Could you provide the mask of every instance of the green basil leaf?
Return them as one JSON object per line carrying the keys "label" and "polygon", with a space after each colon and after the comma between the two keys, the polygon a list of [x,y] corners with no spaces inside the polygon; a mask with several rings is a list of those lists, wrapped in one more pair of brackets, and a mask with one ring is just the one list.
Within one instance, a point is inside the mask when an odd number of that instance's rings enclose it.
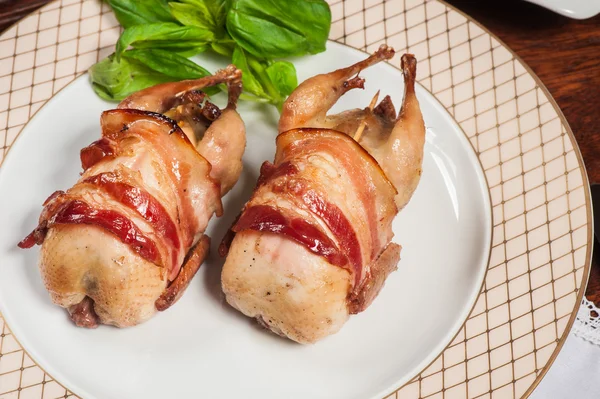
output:
{"label": "green basil leaf", "polygon": [[211,49],[216,53],[227,57],[231,57],[235,46],[235,42],[232,40],[228,41],[222,41],[212,42],[211,45]]}
{"label": "green basil leaf", "polygon": [[146,0],[142,1],[130,0],[106,0],[114,12],[117,19],[122,26],[126,28],[136,25],[163,22],[175,22],[169,11],[168,5],[166,0]]}
{"label": "green basil leaf", "polygon": [[144,41],[135,43],[134,47],[137,49],[159,49],[168,50],[186,58],[192,57],[205,51],[209,48],[208,44],[201,42],[171,42],[151,41],[147,42]]}
{"label": "green basil leaf", "polygon": [[157,49],[135,49],[124,52],[123,57],[129,59],[133,59],[142,63],[153,70],[174,78],[181,80],[188,79],[195,79],[210,75],[212,74],[202,67],[186,58],[174,53],[165,50]]}
{"label": "green basil leaf", "polygon": [[180,2],[191,5],[198,8],[201,12],[208,16],[213,22],[213,26],[224,26],[226,18],[227,12],[227,0],[180,0]]}
{"label": "green basil leaf", "polygon": [[89,70],[90,79],[96,92],[103,98],[109,100],[115,100],[115,94],[123,91],[130,82],[131,75],[130,66],[127,61],[120,62],[116,62],[113,55],[110,56],[92,66]]}
{"label": "green basil leaf", "polygon": [[118,61],[121,54],[130,46],[141,48],[157,48],[187,51],[191,49],[202,49],[214,39],[214,35],[210,31],[193,26],[182,26],[172,23],[154,23],[156,24],[136,25],[125,29],[121,35],[116,45],[115,53]]}
{"label": "green basil leaf", "polygon": [[181,24],[200,27],[212,31],[216,37],[220,38],[224,36],[226,32],[224,28],[226,15],[226,0],[183,0],[180,2],[170,2],[169,5],[172,14]]}
{"label": "green basil leaf", "polygon": [[292,63],[285,61],[277,61],[267,67],[266,71],[272,83],[283,97],[288,97],[298,85],[296,70]]}
{"label": "green basil leaf", "polygon": [[136,91],[158,84],[177,80],[176,78],[170,77],[155,71],[135,60],[124,58],[117,62],[115,55],[111,56],[92,66],[89,71],[90,78],[95,91],[101,98],[112,101],[120,101]]}
{"label": "green basil leaf", "polygon": [[323,0],[297,0],[292,3],[281,0],[232,0],[231,7],[228,12],[226,23],[228,32],[238,44],[250,53],[260,58],[279,58],[309,54],[315,54],[325,50],[331,22],[331,14],[328,4]]}
{"label": "green basil leaf", "polygon": [[271,104],[272,102],[271,100],[264,98],[255,96],[255,95],[246,92],[242,92],[239,98],[240,100],[256,102],[256,103],[260,103]]}
{"label": "green basil leaf", "polygon": [[[118,61],[114,54],[94,65],[89,71],[94,90],[101,97],[108,100],[121,100],[135,92],[160,83],[190,79],[195,79],[210,75],[209,71],[186,58],[168,51],[157,49],[133,49],[125,52]],[[207,94],[212,95],[220,91],[220,87],[211,87],[204,90]]]}
{"label": "green basil leaf", "polygon": [[249,66],[248,61],[246,55],[244,51],[240,46],[236,46],[233,52],[232,58],[232,62],[242,71],[242,81],[244,90],[255,95],[259,97],[267,98],[269,97],[264,90],[261,84],[255,76]]}
{"label": "green basil leaf", "polygon": [[[149,68],[176,80],[197,79],[202,77],[212,75],[209,71],[197,64],[178,54],[169,51],[158,49],[133,49],[124,53],[121,57],[140,62]],[[217,87],[210,87],[202,90],[209,95],[214,95],[221,90]]]}
{"label": "green basil leaf", "polygon": [[208,30],[212,29],[211,23],[204,14],[199,11],[196,7],[186,4],[171,2],[170,1],[169,6],[171,10],[171,13],[181,24],[191,26],[196,26]]}
{"label": "green basil leaf", "polygon": [[156,72],[148,68],[146,68],[141,64],[132,63],[132,78],[130,83],[125,90],[119,93],[119,101],[134,93],[144,89],[158,84],[170,82],[178,80]]}

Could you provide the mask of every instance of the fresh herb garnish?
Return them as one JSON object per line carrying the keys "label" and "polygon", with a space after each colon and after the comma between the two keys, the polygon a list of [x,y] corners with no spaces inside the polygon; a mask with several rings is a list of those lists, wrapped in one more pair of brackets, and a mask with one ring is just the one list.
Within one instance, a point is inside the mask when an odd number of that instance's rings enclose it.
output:
{"label": "fresh herb garnish", "polygon": [[325,1],[317,0],[288,1],[283,0],[242,0],[233,2],[227,16],[227,29],[232,38],[249,53],[260,58],[279,58],[291,56],[301,56],[307,54],[314,54],[324,51],[327,38],[329,33],[331,17],[329,6]]}
{"label": "fresh herb garnish", "polygon": [[142,1],[136,0],[107,0],[107,2],[112,8],[119,23],[125,28],[136,25],[161,22],[174,22],[175,20],[169,12],[167,1],[161,0],[146,0]]}
{"label": "fresh herb garnish", "polygon": [[324,51],[331,23],[331,16],[328,4],[323,0],[210,0],[182,0],[171,2],[160,0],[135,1],[131,0],[107,0],[124,30],[117,43],[115,53],[94,65],[89,71],[94,89],[98,95],[107,100],[121,100],[133,92],[163,82],[197,78],[208,75],[208,71],[187,58],[209,50],[231,58],[233,63],[243,71],[244,99],[273,104],[280,109],[286,98],[298,84],[295,67],[292,63],[276,59],[292,56],[314,54]]}

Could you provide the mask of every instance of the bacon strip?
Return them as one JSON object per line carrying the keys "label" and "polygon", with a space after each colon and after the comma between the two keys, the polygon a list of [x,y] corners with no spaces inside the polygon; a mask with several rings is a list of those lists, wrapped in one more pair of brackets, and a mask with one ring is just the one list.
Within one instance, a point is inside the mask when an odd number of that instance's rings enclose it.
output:
{"label": "bacon strip", "polygon": [[336,238],[342,253],[343,252],[352,264],[355,278],[355,285],[359,285],[362,272],[362,257],[360,249],[360,245],[354,229],[346,217],[336,205],[325,200],[323,195],[313,190],[308,190],[302,195],[302,199],[309,209],[323,220]]}
{"label": "bacon strip", "polygon": [[136,252],[145,259],[160,266],[164,265],[160,258],[160,254],[154,241],[149,238],[129,219],[118,212],[110,210],[98,210],[93,208],[85,202],[78,200],[67,200],[66,202],[57,207],[57,211],[47,220],[43,220],[37,228],[18,245],[22,248],[28,248],[28,243],[32,246],[36,243],[35,237],[40,235],[44,236],[48,229],[57,224],[82,224],[95,225],[103,228],[116,236],[124,243],[128,245]]}
{"label": "bacon strip", "polygon": [[[361,257],[358,242],[349,223],[340,210],[334,205],[325,201],[322,197],[312,190],[303,194],[298,191],[304,188],[306,184],[296,184],[293,192],[289,192],[289,187],[284,184],[277,184],[272,189],[281,194],[289,193],[292,198],[300,196],[305,204],[305,208],[324,220],[335,235],[345,236],[338,241],[349,245],[345,248],[351,247],[350,254],[345,253],[327,237],[327,233],[305,221],[298,223],[299,218],[290,219],[281,211],[269,206],[263,205],[253,206],[241,213],[236,219],[219,246],[219,254],[224,257],[227,253],[236,232],[248,229],[286,234],[291,238],[307,246],[311,251],[325,257],[336,253],[335,259],[342,265],[347,265],[347,259],[342,261],[343,257],[350,258],[353,266],[360,269]],[[278,166],[266,161],[262,164],[257,184],[257,188],[275,181],[279,178],[283,178],[296,175],[300,170],[291,162],[285,162]],[[304,236],[308,231],[314,231],[313,237]],[[316,242],[327,242],[328,246],[315,245]],[[303,231],[294,231],[292,226],[300,227]],[[310,226],[307,230],[306,225]]]}
{"label": "bacon strip", "polygon": [[[312,252],[326,258],[331,264],[346,268],[354,275],[353,295],[370,293],[378,290],[364,288],[365,282],[372,279],[371,269],[384,250],[383,245],[391,239],[391,223],[397,211],[393,199],[396,192],[376,161],[359,145],[345,134],[325,129],[297,129],[280,134],[277,139],[277,151],[274,164],[264,163],[252,198],[222,242],[219,250],[222,255],[226,254],[234,233],[244,230],[265,231],[284,235],[300,243]],[[348,204],[345,191],[333,188],[350,184],[356,194]],[[361,297],[354,302],[361,303],[367,302]]]}
{"label": "bacon strip", "polygon": [[102,133],[105,138],[113,139],[117,138],[129,130],[132,124],[141,121],[150,121],[160,127],[160,129],[169,135],[173,135],[177,137],[187,144],[196,153],[199,158],[204,158],[195,149],[189,139],[174,120],[162,114],[153,112],[134,109],[114,109],[103,112],[101,118]]}
{"label": "bacon strip", "polygon": [[179,269],[178,259],[180,247],[179,233],[175,224],[162,204],[145,190],[120,181],[116,173],[112,172],[107,172],[84,179],[82,183],[87,183],[95,185],[101,188],[114,199],[129,208],[134,210],[148,222],[152,226],[157,237],[161,237],[164,240],[171,251],[171,262],[170,267],[168,267],[170,278],[174,278]]}
{"label": "bacon strip", "polygon": [[179,220],[180,226],[184,234],[181,239],[187,248],[191,245],[196,231],[200,230],[198,215],[205,217],[206,212],[196,207],[196,202],[201,202],[203,206],[212,206],[217,216],[222,215],[222,205],[220,197],[220,185],[210,177],[211,165],[194,147],[185,134],[174,121],[164,115],[151,112],[129,109],[117,109],[103,112],[101,120],[103,136],[111,140],[118,140],[127,135],[133,135],[146,141],[156,148],[156,152],[161,158],[168,171],[172,186],[178,198]]}
{"label": "bacon strip", "polygon": [[257,183],[257,188],[265,184],[269,181],[271,181],[283,176],[289,176],[297,174],[299,171],[295,165],[288,161],[276,166],[266,160],[261,166],[259,177]]}
{"label": "bacon strip", "polygon": [[[219,184],[210,178],[211,164],[200,155],[180,128],[173,120],[160,114],[140,110],[118,109],[104,112],[101,119],[103,137],[82,150],[80,156],[85,173],[83,178],[70,192],[82,184],[96,185],[116,201],[139,214],[153,229],[153,240],[145,236],[134,223],[122,214],[107,210],[94,210],[84,202],[71,206],[70,211],[81,211],[79,216],[67,217],[64,203],[81,198],[76,195],[63,198],[59,201],[48,201],[37,228],[20,243],[19,247],[28,247],[42,243],[47,231],[54,222],[96,224],[110,231],[148,260],[167,268],[169,280],[173,280],[179,272],[183,249],[191,246],[196,232],[204,228],[213,210],[218,215],[222,213]],[[165,172],[166,182],[172,188],[176,204],[162,203],[145,189],[143,183],[134,178],[131,182],[118,172],[90,173],[93,167],[109,158],[134,156],[131,145],[125,145],[125,140],[142,140],[157,156]],[[116,225],[112,229],[106,220],[112,220]],[[82,203],[91,208],[83,211]],[[161,243],[160,252],[156,247]],[[166,211],[169,206],[172,212]]]}
{"label": "bacon strip", "polygon": [[291,218],[284,216],[281,210],[275,208],[267,205],[256,205],[246,209],[232,228],[235,233],[245,230],[251,230],[283,234],[303,245],[312,252],[324,257],[332,264],[342,267],[348,265],[348,259],[331,239],[319,229],[301,218]]}
{"label": "bacon strip", "polygon": [[105,138],[96,141],[84,148],[80,152],[80,158],[82,166],[84,171],[96,164],[103,159],[108,156],[112,156],[115,154],[115,150],[113,146],[109,140]]}
{"label": "bacon strip", "polygon": [[390,222],[398,211],[393,203],[377,203],[381,199],[388,198],[388,193],[393,197],[397,192],[375,159],[362,147],[351,138],[343,133],[325,129],[304,128],[291,130],[281,134],[277,138],[277,147],[276,162],[284,162],[304,154],[323,152],[328,153],[335,158],[340,167],[344,168],[352,180],[353,189],[356,190],[366,214],[368,229],[370,233],[370,256],[372,260],[380,254],[382,242],[388,242],[390,237],[380,238],[382,231],[380,227],[381,211],[382,207],[390,208],[382,212],[391,215]]}
{"label": "bacon strip", "polygon": [[[327,195],[310,188],[313,182],[300,177],[294,177],[301,171],[292,161],[285,161],[277,167],[268,162],[263,163],[257,186],[261,186],[272,183],[271,190],[279,194],[285,194],[289,198],[295,201],[298,206],[310,212],[325,224],[337,242],[338,251],[343,254],[351,263],[355,277],[355,284],[359,284],[362,273],[362,256],[358,239],[354,229],[349,221],[340,208],[333,203],[327,200]],[[323,235],[327,235],[326,231],[319,229]]]}

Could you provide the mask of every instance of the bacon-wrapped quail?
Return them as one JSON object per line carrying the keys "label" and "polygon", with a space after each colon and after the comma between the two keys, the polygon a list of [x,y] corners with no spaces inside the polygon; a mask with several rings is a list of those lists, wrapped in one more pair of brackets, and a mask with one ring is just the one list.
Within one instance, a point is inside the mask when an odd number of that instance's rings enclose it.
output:
{"label": "bacon-wrapped quail", "polygon": [[327,116],[327,112],[344,93],[353,88],[363,88],[364,80],[355,75],[365,68],[393,56],[395,51],[385,45],[369,58],[352,66],[308,79],[299,86],[285,102],[280,121],[274,162],[263,163],[256,189],[219,249],[227,257],[222,273],[222,287],[228,302],[247,316],[254,317],[271,331],[301,343],[312,343],[338,331],[351,315],[365,310],[377,296],[389,274],[396,269],[400,258],[400,246],[392,241],[392,222],[398,211],[406,205],[419,182],[425,137],[425,128],[414,89],[416,66],[415,57],[407,54],[402,57],[405,91],[402,107],[398,117],[389,96],[375,107],[375,99],[369,107]]}
{"label": "bacon-wrapped quail", "polygon": [[[118,108],[104,112],[101,117],[102,138],[81,150],[81,160],[84,171],[76,184],[66,192],[58,191],[46,200],[37,228],[18,245],[24,249],[39,243],[42,247],[39,266],[43,281],[54,303],[67,309],[72,319],[79,327],[95,327],[100,323],[124,327],[136,325],[148,319],[158,310],[165,310],[180,297],[205,258],[209,248],[209,238],[203,234],[212,215],[220,216],[222,212],[221,198],[239,178],[242,167],[241,159],[246,145],[245,127],[235,107],[241,90],[241,72],[232,65],[214,75],[195,80],[162,84],[135,93],[120,103]],[[207,100],[202,88],[227,83],[229,94],[228,105],[222,110]]]}

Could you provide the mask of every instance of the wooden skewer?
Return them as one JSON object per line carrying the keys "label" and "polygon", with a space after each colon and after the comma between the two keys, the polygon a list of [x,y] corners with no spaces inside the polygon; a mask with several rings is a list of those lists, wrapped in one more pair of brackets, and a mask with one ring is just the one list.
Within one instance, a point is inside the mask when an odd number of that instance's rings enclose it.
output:
{"label": "wooden skewer", "polygon": [[[356,133],[354,135],[354,140],[358,142],[360,139],[366,126],[366,119],[368,115],[366,114],[362,121],[357,129]],[[371,101],[368,107],[368,108],[372,112],[378,100],[380,92],[380,90],[379,89]]]}

